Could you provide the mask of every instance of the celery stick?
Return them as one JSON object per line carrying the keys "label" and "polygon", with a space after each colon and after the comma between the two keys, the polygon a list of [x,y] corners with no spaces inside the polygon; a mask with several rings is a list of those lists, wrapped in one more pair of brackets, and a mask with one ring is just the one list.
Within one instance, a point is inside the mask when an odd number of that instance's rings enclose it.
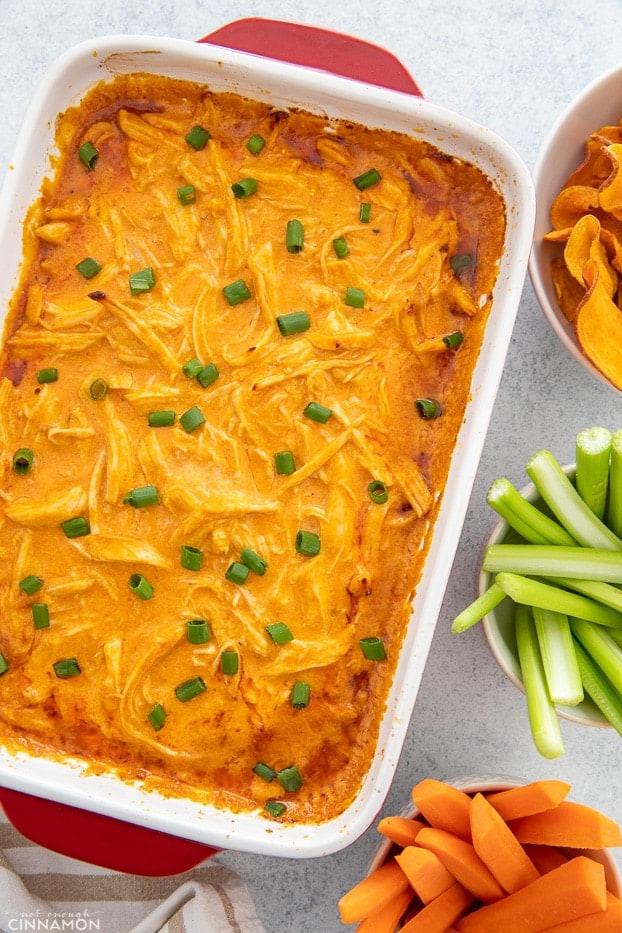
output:
{"label": "celery stick", "polygon": [[516,637],[521,674],[525,691],[529,720],[534,743],[538,751],[542,756],[550,759],[558,757],[564,753],[564,749],[559,722],[554,705],[549,695],[540,654],[534,622],[527,607],[521,605],[516,608]]}
{"label": "celery stick", "polygon": [[611,530],[618,535],[622,535],[622,430],[618,430],[612,435],[609,484],[609,498],[606,521]]}
{"label": "celery stick", "polygon": [[619,734],[622,735],[622,697],[602,673],[586,651],[582,647],[580,643],[575,642],[575,650],[585,692],[589,695],[594,703]]}
{"label": "celery stick", "polygon": [[506,571],[537,576],[559,576],[571,578],[597,580],[613,583],[622,583],[622,553],[595,548],[520,544],[497,544],[487,546],[484,554],[483,569],[492,573]]}
{"label": "celery stick", "polygon": [[581,619],[570,619],[570,625],[573,635],[581,644],[616,689],[622,694],[622,649],[603,627]]}
{"label": "celery stick", "polygon": [[575,539],[556,521],[544,513],[532,503],[525,499],[509,480],[502,477],[495,480],[489,488],[486,499],[488,505],[492,508],[523,538],[530,543],[536,544],[577,545]]}
{"label": "celery stick", "polygon": [[462,633],[478,622],[486,615],[490,612],[506,598],[506,593],[496,583],[492,583],[490,587],[457,615],[453,621],[451,628],[452,633]]}
{"label": "celery stick", "polygon": [[562,613],[534,606],[533,614],[543,666],[550,696],[553,702],[568,706],[575,706],[584,699],[581,677],[574,649],[573,639],[568,616]]}
{"label": "celery stick", "polygon": [[501,572],[496,575],[495,581],[516,603],[550,609],[610,627],[622,628],[622,614],[606,606],[579,594],[572,593],[552,585],[513,573]]}
{"label": "celery stick", "polygon": [[622,590],[616,586],[606,582],[592,580],[572,579],[565,577],[548,577],[546,581],[556,585],[574,591],[604,604],[622,613]]}
{"label": "celery stick", "polygon": [[583,500],[554,457],[549,451],[543,450],[531,457],[526,466],[526,471],[543,499],[560,522],[580,544],[588,547],[612,550],[622,550],[622,540],[597,517]]}
{"label": "celery stick", "polygon": [[602,521],[605,517],[609,477],[610,454],[612,439],[611,432],[606,428],[595,426],[582,431],[577,435],[575,444],[576,456],[576,468],[575,485],[578,493],[591,510]]}

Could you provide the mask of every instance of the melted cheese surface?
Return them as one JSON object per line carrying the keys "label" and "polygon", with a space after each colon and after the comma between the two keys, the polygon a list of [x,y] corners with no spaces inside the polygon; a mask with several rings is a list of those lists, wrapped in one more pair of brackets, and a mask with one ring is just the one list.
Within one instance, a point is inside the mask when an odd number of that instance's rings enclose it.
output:
{"label": "melted cheese surface", "polygon": [[[379,726],[468,395],[503,243],[505,216],[502,200],[481,172],[413,138],[269,106],[171,79],[132,74],[103,83],[57,121],[58,159],[24,225],[24,270],[5,324],[1,370],[0,651],[8,669],[0,677],[0,732],[3,743],[52,757],[74,756],[169,794],[190,796],[235,810],[252,810],[275,798],[286,805],[280,820],[319,822],[342,812],[355,796],[374,754]],[[235,584],[225,574],[248,547],[267,562],[267,571]],[[303,786],[292,792],[252,771],[258,761],[277,771],[295,765]],[[305,310],[310,329],[283,337],[276,317]],[[216,368],[219,376],[205,388],[182,369],[190,359]],[[131,490],[149,485],[156,488],[158,503],[137,509],[124,500]],[[195,618],[207,621],[211,640],[198,646],[187,639],[186,624]],[[358,644],[363,637],[381,637],[388,657],[370,662]],[[305,243],[296,254],[285,247],[289,220],[301,221]],[[424,421],[414,404],[422,396],[440,401],[442,416]],[[309,557],[295,549],[300,530],[319,537],[320,553]],[[153,287],[133,296],[130,274],[151,268]],[[206,689],[184,703],[175,688],[200,676]],[[295,710],[290,695],[299,680],[311,687],[308,706]],[[250,297],[231,305],[222,289],[242,279]],[[91,533],[67,538],[62,522],[85,517]],[[184,138],[198,124],[211,133],[204,148],[196,150]],[[13,455],[25,447],[35,455],[29,472],[15,472]],[[255,194],[236,199],[230,185],[247,177],[257,181]],[[265,628],[285,622],[294,637],[276,645]],[[152,599],[140,599],[128,585],[140,575],[153,587]],[[278,474],[274,456],[291,450],[296,472]],[[367,493],[371,480],[386,484],[388,501],[377,505]],[[302,414],[310,401],[332,412],[325,424]],[[85,140],[99,151],[92,171],[77,156]],[[353,179],[374,167],[382,178],[362,191]],[[200,553],[200,570],[182,567],[182,546]],[[102,269],[87,281],[75,267],[90,256]],[[74,658],[80,673],[59,678],[53,664]],[[174,411],[173,425],[151,427],[150,412]],[[49,627],[34,627],[33,603],[47,606]],[[238,654],[238,673],[222,673],[222,652]],[[90,385],[100,377],[109,385],[104,398],[91,398]],[[457,349],[447,349],[441,338],[458,330],[465,338]],[[185,431],[181,415],[195,408],[201,424]],[[44,584],[30,595],[18,584],[32,574]],[[155,729],[148,716],[157,704],[165,713],[164,725]],[[245,145],[254,133],[267,142],[256,156]],[[467,254],[475,261],[456,274],[450,260]],[[346,302],[346,288],[363,292],[362,308]],[[195,199],[183,205],[176,191],[191,185]],[[344,237],[350,253],[339,259],[332,244]],[[57,380],[40,383],[39,371],[56,368]],[[368,224],[358,219],[361,203],[372,205]]]}

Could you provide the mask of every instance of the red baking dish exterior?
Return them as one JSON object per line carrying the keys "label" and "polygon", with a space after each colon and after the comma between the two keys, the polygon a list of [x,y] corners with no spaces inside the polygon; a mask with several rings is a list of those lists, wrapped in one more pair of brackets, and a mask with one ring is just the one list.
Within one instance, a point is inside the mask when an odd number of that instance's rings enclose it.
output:
{"label": "red baking dish exterior", "polygon": [[[112,775],[88,776],[74,762],[54,763],[0,752],[0,799],[10,819],[24,835],[48,848],[109,868],[148,875],[174,874],[188,869],[223,847],[287,857],[315,857],[337,851],[354,841],[372,822],[384,800],[398,760],[432,638],[501,375],[526,272],[533,227],[534,199],[530,175],[514,151],[488,130],[423,100],[418,86],[397,59],[378,46],[317,27],[253,18],[230,23],[196,43],[150,37],[106,37],[81,44],[56,62],[33,101],[20,140],[0,201],[0,241],[5,269],[4,284],[0,283],[0,307],[9,299],[21,258],[19,224],[48,171],[54,140],[36,143],[35,127],[53,126],[57,111],[76,102],[87,87],[112,73],[137,70],[203,81],[213,87],[270,100],[281,106],[296,106],[359,122],[419,134],[440,148],[481,167],[505,197],[509,226],[494,299],[495,305],[473,381],[470,401],[451,467],[448,485],[416,599],[417,624],[409,626],[379,738],[377,753],[356,799],[344,813],[331,822],[293,827],[268,822],[261,815],[227,813],[187,801],[171,800],[125,785]],[[454,498],[449,487],[460,491]]]}

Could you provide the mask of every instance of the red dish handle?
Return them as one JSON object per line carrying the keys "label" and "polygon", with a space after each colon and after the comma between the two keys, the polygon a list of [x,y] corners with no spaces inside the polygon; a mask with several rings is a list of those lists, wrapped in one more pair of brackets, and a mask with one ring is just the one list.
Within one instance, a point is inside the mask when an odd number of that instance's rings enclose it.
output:
{"label": "red dish handle", "polygon": [[336,74],[364,82],[422,97],[422,93],[416,83],[400,61],[385,49],[361,39],[318,27],[254,17],[233,21],[198,41],[213,44]]}

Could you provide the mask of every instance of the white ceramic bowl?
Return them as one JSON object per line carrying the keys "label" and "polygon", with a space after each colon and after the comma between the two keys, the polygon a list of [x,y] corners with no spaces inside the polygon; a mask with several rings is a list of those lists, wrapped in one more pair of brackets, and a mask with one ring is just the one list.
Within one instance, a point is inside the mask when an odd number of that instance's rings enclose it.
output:
{"label": "white ceramic bowl", "polygon": [[550,272],[550,263],[553,257],[561,255],[562,250],[559,245],[543,241],[543,237],[551,228],[549,217],[550,207],[568,177],[583,161],[585,154],[585,143],[593,132],[605,125],[616,125],[622,116],[622,64],[609,71],[588,85],[557,119],[541,148],[532,174],[536,192],[536,215],[533,244],[529,262],[529,273],[537,298],[552,329],[572,356],[601,382],[618,391],[593,365],[582,352],[572,326],[559,308]]}
{"label": "white ceramic bowl", "polygon": [[[482,620],[482,624],[489,647],[495,659],[508,678],[524,693],[517,651],[513,618],[513,606],[510,600],[506,599]],[[560,717],[579,724],[604,728],[613,728],[590,698],[586,697],[582,702],[575,707],[557,705],[556,709]],[[522,539],[502,519],[495,525],[485,545],[512,543]],[[534,484],[529,484],[520,491],[522,496],[535,504],[543,506]],[[479,594],[483,593],[493,581],[493,575],[482,570],[479,577]],[[575,471],[575,464],[564,466],[564,472],[572,478]]]}

